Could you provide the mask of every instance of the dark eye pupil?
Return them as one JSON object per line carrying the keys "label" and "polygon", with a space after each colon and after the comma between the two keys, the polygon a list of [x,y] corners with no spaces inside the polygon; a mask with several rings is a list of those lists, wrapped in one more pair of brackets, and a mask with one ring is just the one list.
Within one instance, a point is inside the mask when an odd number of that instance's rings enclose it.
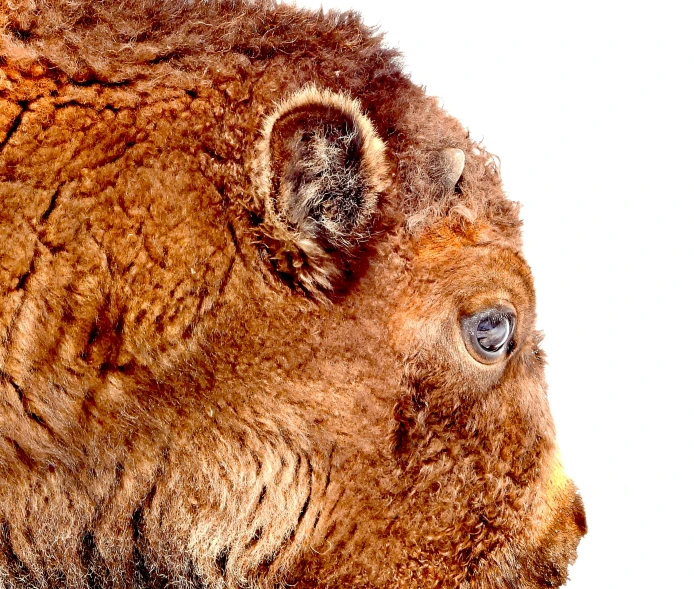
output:
{"label": "dark eye pupil", "polygon": [[509,318],[503,315],[492,315],[482,319],[477,325],[476,336],[481,347],[488,352],[497,352],[506,344],[510,336],[511,330],[511,324]]}

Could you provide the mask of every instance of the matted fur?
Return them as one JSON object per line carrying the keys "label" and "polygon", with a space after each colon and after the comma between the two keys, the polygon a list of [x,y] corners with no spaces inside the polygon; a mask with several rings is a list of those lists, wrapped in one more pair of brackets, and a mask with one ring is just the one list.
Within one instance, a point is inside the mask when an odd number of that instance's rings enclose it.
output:
{"label": "matted fur", "polygon": [[[562,585],[585,524],[581,501],[560,463],[543,377],[544,360],[535,326],[533,278],[522,256],[517,206],[505,198],[494,159],[402,72],[399,57],[353,14],[317,13],[270,2],[166,0],[0,0],[0,587],[193,587],[536,588]],[[262,162],[270,129],[296,97],[311,96],[319,131],[305,136],[308,153],[321,139],[321,107],[347,113],[373,148],[351,150],[362,188],[350,218],[359,233],[332,240],[312,224],[318,216],[268,187]],[[498,363],[482,364],[467,352],[461,320],[498,305],[513,309],[517,320],[513,349]],[[462,177],[441,167],[455,149],[466,155]],[[310,180],[337,168],[312,166]],[[333,177],[313,187],[330,193]]]}

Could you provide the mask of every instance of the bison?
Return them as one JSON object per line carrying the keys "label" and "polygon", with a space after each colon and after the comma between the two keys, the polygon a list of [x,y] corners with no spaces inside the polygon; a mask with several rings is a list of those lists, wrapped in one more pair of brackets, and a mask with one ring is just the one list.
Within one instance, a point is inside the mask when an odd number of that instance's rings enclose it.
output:
{"label": "bison", "polygon": [[403,588],[535,588],[561,586],[586,526],[581,499],[561,465],[547,401],[531,273],[523,258],[518,207],[505,198],[495,159],[403,73],[400,57],[353,13],[314,12],[261,0],[0,0],[0,586],[11,588],[316,587]]}

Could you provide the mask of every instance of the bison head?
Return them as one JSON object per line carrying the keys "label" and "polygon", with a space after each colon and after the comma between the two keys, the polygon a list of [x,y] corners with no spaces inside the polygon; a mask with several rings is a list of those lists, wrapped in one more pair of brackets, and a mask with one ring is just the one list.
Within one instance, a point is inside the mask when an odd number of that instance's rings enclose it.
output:
{"label": "bison head", "polygon": [[505,199],[494,159],[402,73],[398,57],[352,14],[317,14],[264,2],[96,1],[2,1],[0,56],[0,530],[0,581],[12,587],[160,587],[176,583],[198,587],[548,587],[562,585],[585,524],[581,500],[561,465],[546,396],[531,273],[522,256],[517,206]]}

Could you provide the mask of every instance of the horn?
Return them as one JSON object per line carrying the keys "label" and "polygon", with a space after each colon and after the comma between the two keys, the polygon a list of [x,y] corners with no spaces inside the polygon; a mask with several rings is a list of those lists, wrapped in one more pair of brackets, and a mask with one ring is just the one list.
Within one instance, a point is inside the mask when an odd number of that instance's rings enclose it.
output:
{"label": "horn", "polygon": [[459,180],[463,172],[465,164],[465,154],[462,149],[456,148],[445,148],[440,151],[441,173],[441,180],[446,186],[452,190]]}

